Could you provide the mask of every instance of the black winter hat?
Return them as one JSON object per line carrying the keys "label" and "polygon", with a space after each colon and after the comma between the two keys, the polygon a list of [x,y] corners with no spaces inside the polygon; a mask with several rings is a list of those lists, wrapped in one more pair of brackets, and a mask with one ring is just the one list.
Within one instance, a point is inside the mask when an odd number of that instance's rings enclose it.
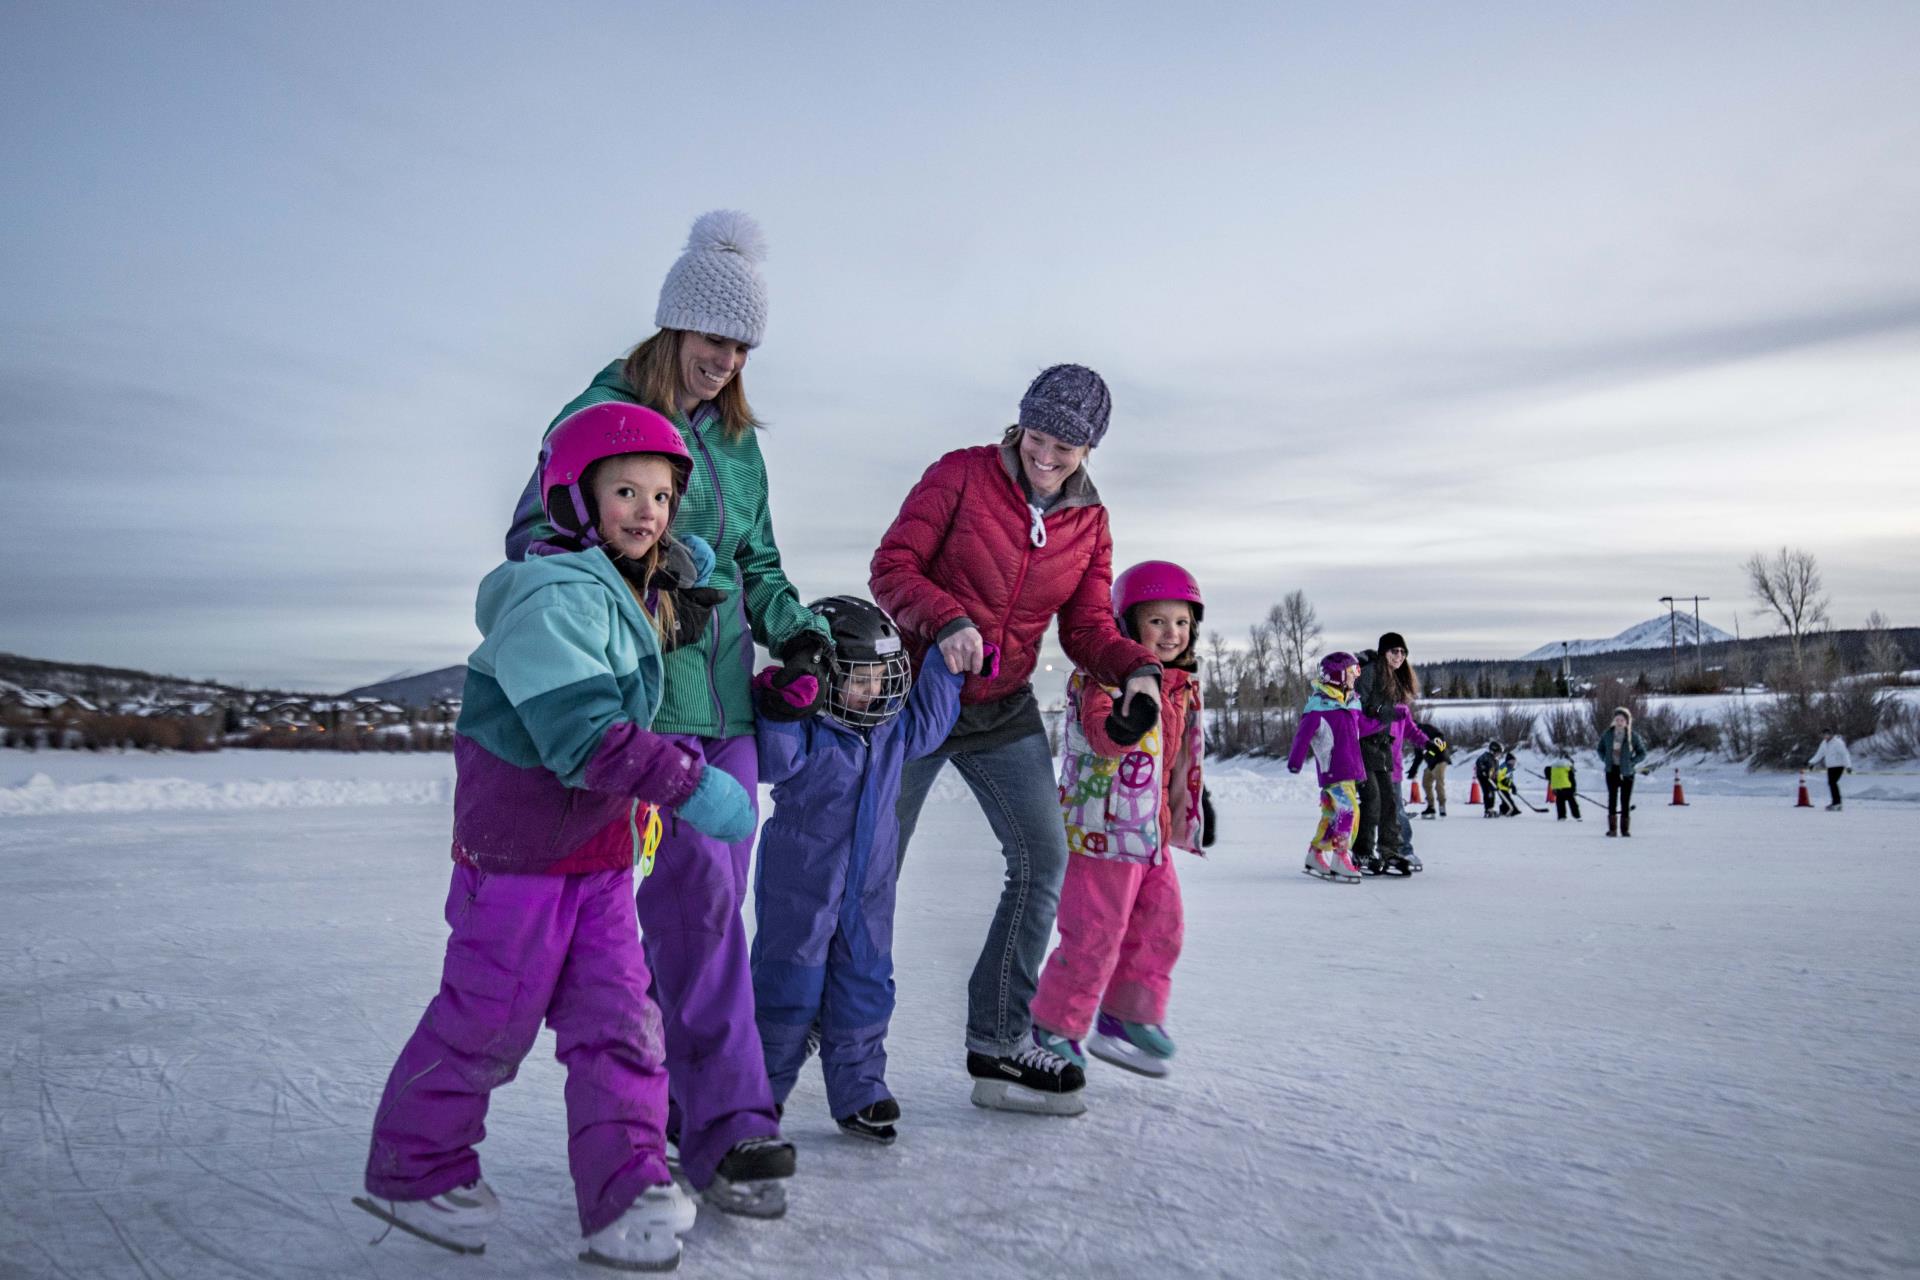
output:
{"label": "black winter hat", "polygon": [[1377,645],[1377,651],[1383,655],[1394,648],[1407,649],[1406,641],[1399,633],[1389,632],[1381,636]]}

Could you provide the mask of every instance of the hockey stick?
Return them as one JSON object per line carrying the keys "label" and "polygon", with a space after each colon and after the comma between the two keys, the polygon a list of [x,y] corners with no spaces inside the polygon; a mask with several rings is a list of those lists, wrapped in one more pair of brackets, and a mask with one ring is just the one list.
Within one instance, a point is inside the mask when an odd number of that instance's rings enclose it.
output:
{"label": "hockey stick", "polygon": [[1533,805],[1531,801],[1520,795],[1517,790],[1511,788],[1498,793],[1512,798],[1536,813],[1546,813],[1548,809]]}
{"label": "hockey stick", "polygon": [[[1577,797],[1598,808],[1604,810],[1606,807],[1605,803],[1585,794],[1580,792],[1576,789],[1572,792]],[[1529,769],[1528,772],[1544,780],[1551,781],[1547,775],[1536,770]],[[1627,806],[1629,811],[1637,808],[1637,801]]]}

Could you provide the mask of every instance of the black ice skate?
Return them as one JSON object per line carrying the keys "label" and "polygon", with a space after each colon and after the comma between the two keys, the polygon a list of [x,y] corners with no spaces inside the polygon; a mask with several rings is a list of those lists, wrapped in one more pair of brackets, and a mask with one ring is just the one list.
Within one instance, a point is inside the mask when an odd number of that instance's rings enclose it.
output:
{"label": "black ice skate", "polygon": [[753,1218],[777,1218],[783,1216],[787,1207],[783,1180],[792,1176],[796,1166],[795,1147],[790,1143],[778,1137],[745,1139],[734,1146],[720,1162],[713,1181],[701,1194],[705,1202],[721,1212]]}
{"label": "black ice skate", "polygon": [[891,1145],[898,1139],[895,1124],[899,1119],[901,1112],[898,1104],[894,1099],[886,1098],[873,1103],[846,1117],[837,1118],[836,1122],[842,1130],[850,1136],[884,1145]]}
{"label": "black ice skate", "polygon": [[1085,1082],[1083,1069],[1043,1046],[1031,1035],[1026,1047],[1013,1055],[997,1056],[968,1051],[967,1070],[974,1082],[971,1099],[976,1106],[1035,1114],[1070,1116],[1082,1114],[1087,1109],[1082,1093]]}

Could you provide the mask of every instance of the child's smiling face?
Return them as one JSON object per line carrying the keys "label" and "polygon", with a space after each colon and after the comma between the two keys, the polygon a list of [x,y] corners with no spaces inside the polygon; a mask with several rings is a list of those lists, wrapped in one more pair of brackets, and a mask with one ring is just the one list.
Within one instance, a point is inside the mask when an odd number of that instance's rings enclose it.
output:
{"label": "child's smiling face", "polygon": [[674,482],[673,469],[666,459],[656,454],[629,454],[606,459],[595,470],[592,484],[600,535],[609,550],[630,559],[640,559],[657,543],[670,524]]}
{"label": "child's smiling face", "polygon": [[1149,649],[1163,663],[1179,658],[1191,645],[1193,624],[1191,607],[1186,601],[1158,600],[1136,606],[1134,613],[1140,643]]}

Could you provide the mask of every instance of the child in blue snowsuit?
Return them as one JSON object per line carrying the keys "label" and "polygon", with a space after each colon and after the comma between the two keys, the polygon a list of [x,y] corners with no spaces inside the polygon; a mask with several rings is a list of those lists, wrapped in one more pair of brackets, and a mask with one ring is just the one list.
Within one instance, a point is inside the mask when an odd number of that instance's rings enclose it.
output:
{"label": "child in blue snowsuit", "polygon": [[[846,1133],[882,1143],[894,1141],[899,1110],[886,1085],[884,1039],[894,1004],[891,951],[899,829],[895,809],[904,762],[929,754],[945,740],[958,716],[964,676],[950,673],[938,650],[930,651],[917,681],[909,682],[910,665],[898,631],[884,610],[859,597],[838,596],[810,605],[830,622],[834,646],[825,713],[795,722],[761,716],[756,733],[760,778],[772,784],[773,812],[761,831],[755,882],[756,931],[751,958],[757,1022],[773,1097],[782,1108],[815,1042],[819,1049],[831,1113]],[[765,671],[755,682],[761,704],[796,693],[773,685]]]}

